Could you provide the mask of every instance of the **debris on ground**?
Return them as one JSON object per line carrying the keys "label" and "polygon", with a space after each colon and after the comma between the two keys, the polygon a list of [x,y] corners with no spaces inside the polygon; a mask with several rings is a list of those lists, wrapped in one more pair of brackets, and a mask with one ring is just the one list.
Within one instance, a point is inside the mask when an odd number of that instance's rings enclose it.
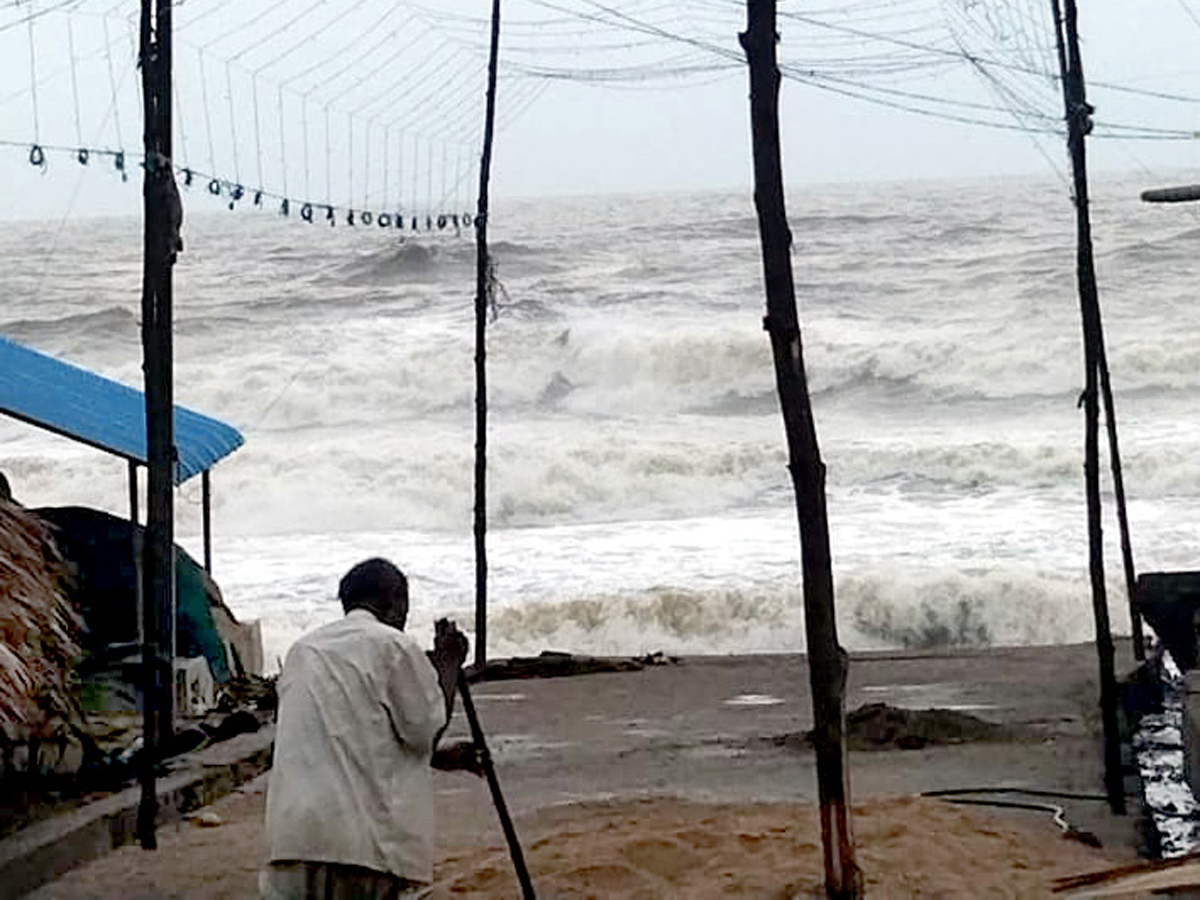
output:
{"label": "debris on ground", "polygon": [[[861,706],[846,715],[846,742],[849,750],[866,751],[896,749],[907,750],[940,745],[1013,740],[1018,736],[1012,728],[989,722],[960,711],[944,709],[913,710],[894,707],[884,703],[872,703]],[[777,746],[798,750],[811,748],[812,732],[781,734],[770,739]]]}
{"label": "debris on ground", "polygon": [[468,679],[471,683],[494,681],[572,676],[601,673],[640,671],[646,667],[679,663],[678,657],[665,656],[661,651],[636,658],[590,657],[555,651],[544,651],[538,656],[491,660],[481,668],[473,666],[467,668]]}

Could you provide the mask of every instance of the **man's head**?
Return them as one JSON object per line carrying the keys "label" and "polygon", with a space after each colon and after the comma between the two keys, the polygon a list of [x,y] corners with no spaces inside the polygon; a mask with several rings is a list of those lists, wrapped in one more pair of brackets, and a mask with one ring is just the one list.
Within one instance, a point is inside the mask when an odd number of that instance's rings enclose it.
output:
{"label": "man's head", "polygon": [[380,558],[374,558],[359,563],[349,570],[339,584],[339,597],[346,613],[356,609],[366,609],[372,612],[383,622],[402,630],[406,621],[408,610],[408,589],[406,577],[393,563]]}

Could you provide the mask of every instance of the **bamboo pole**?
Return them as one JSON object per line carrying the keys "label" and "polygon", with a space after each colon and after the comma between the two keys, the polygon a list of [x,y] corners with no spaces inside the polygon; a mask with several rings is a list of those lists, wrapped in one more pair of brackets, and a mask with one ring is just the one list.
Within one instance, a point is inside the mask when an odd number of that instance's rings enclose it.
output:
{"label": "bamboo pole", "polygon": [[466,674],[460,668],[457,682],[459,693],[469,725],[473,743],[486,779],[510,853],[521,890],[522,900],[536,900],[536,895],[519,840],[502,792],[492,758],[476,710]]}
{"label": "bamboo pole", "polygon": [[173,665],[175,618],[174,600],[173,499],[175,460],[173,410],[172,267],[177,249],[181,207],[172,172],[171,60],[171,0],[142,0],[140,62],[143,81],[144,119],[144,258],[142,322],[146,408],[148,490],[143,575],[143,713],[145,733],[140,774],[142,792],[138,816],[138,838],[145,849],[155,849],[158,807],[154,772],[162,744],[173,733],[174,713]]}
{"label": "bamboo pole", "polygon": [[1137,603],[1136,572],[1133,559],[1122,467],[1118,438],[1115,407],[1102,327],[1098,335],[1098,374],[1103,400],[1115,500],[1122,557],[1122,564],[1129,610],[1132,642],[1135,659],[1140,661],[1145,659],[1145,642],[1142,619]]}
{"label": "bamboo pole", "polygon": [[144,541],[139,536],[139,480],[137,463],[130,459],[128,463],[128,472],[130,515],[130,550],[134,575],[135,604],[138,626],[138,642],[145,656],[146,639],[144,626],[146,614],[144,600],[143,571],[143,557],[142,548]]}
{"label": "bamboo pole", "polygon": [[1105,784],[1110,806],[1115,813],[1125,813],[1125,804],[1118,724],[1114,648],[1108,615],[1104,569],[1099,472],[1099,398],[1098,383],[1104,346],[1091,236],[1085,139],[1092,126],[1078,41],[1076,1],[1065,0],[1065,7],[1056,0],[1051,0],[1056,26],[1056,37],[1068,133],[1068,145],[1072,164],[1077,218],[1077,278],[1083,328],[1085,364],[1085,487],[1089,541],[1089,566],[1099,663],[1100,699],[1104,738]]}
{"label": "bamboo pole", "polygon": [[849,807],[849,786],[844,729],[844,692],[848,658],[838,643],[825,491],[825,466],[821,460],[807,383],[790,256],[792,239],[786,216],[778,120],[779,72],[776,59],[776,0],[747,0],[747,30],[739,36],[749,63],[756,209],[760,231],[766,294],[766,314],[764,325],[770,337],[799,520],[807,650],[814,715],[813,743],[816,750],[826,893],[829,898],[856,898],[862,894],[862,875],[856,863]]}
{"label": "bamboo pole", "polygon": [[474,526],[476,590],[475,628],[475,664],[482,668],[487,662],[487,582],[486,528],[487,392],[486,367],[486,323],[492,288],[493,272],[488,249],[489,188],[494,131],[501,0],[493,0],[484,139],[482,152],[478,201],[475,219],[476,234],[475,363],[476,385],[475,407],[476,415]]}
{"label": "bamboo pole", "polygon": [[130,515],[130,520],[135,529],[139,522],[139,495],[137,463],[132,460],[128,460],[128,480]]}
{"label": "bamboo pole", "polygon": [[210,470],[206,469],[202,473],[202,524],[204,567],[207,574],[212,575],[212,544],[211,521],[211,487]]}

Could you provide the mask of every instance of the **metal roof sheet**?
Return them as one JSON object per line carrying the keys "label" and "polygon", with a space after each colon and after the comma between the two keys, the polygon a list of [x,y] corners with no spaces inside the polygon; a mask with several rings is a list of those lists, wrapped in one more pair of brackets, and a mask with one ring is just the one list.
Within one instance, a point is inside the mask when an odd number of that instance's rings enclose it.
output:
{"label": "metal roof sheet", "polygon": [[[0,412],[139,463],[146,465],[145,397],[143,392],[29,348],[0,336]],[[174,482],[178,485],[207,469],[245,443],[240,431],[225,423],[176,404],[175,409],[175,441],[179,460]]]}

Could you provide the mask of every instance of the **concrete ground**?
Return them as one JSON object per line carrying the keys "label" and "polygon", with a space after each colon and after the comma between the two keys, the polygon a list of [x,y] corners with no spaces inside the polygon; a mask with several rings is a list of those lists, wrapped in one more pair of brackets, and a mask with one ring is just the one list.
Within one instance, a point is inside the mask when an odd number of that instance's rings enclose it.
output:
{"label": "concrete ground", "polygon": [[[555,809],[579,802],[657,796],[716,802],[810,802],[816,799],[815,760],[807,748],[774,740],[812,727],[806,666],[801,656],[698,657],[637,672],[486,683],[472,688],[507,800],[519,827]],[[956,709],[1015,730],[1016,739],[851,753],[852,796],[904,795],[947,788],[1018,787],[1096,794],[1102,792],[1102,756],[1097,736],[1096,656],[1090,645],[942,653],[864,654],[852,657],[847,709],[880,702],[908,709]],[[129,846],[91,863],[28,895],[39,900],[93,897],[253,897],[263,850],[261,817],[265,784],[263,780],[212,807],[222,824],[206,828],[189,823],[165,829],[156,854]],[[484,781],[460,773],[436,774],[440,850],[482,845],[504,846]],[[1070,823],[1100,836],[1108,860],[1133,860],[1139,840],[1136,817],[1111,817],[1102,801],[1060,800]],[[459,709],[446,739],[466,738],[466,725]],[[1010,810],[1001,814],[1027,820],[1048,820],[1047,813]],[[1119,672],[1132,666],[1127,646],[1121,645]]]}

